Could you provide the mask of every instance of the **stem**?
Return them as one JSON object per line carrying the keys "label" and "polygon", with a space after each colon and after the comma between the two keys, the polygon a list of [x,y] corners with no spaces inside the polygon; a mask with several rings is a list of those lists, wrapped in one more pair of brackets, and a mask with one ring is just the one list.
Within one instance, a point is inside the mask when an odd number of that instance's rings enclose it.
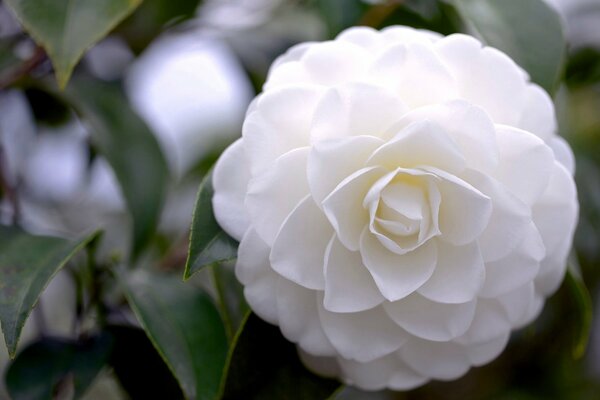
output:
{"label": "stem", "polygon": [[218,304],[221,312],[226,333],[227,336],[230,342],[231,341],[235,333],[233,330],[233,324],[227,308],[225,297],[224,289],[222,283],[217,275],[216,268],[221,267],[220,264],[216,264],[209,267],[214,286],[216,290],[218,299]]}
{"label": "stem", "polygon": [[47,58],[46,52],[44,50],[41,46],[37,46],[35,50],[33,55],[18,66],[14,68],[12,72],[8,74],[8,76],[0,81],[0,91],[12,85],[19,80],[24,77],[31,73],[35,68],[44,62]]}
{"label": "stem", "polygon": [[12,207],[13,212],[12,221],[14,225],[18,225],[20,220],[21,210],[17,188],[17,185],[11,182],[10,173],[8,166],[8,161],[3,147],[0,143],[0,187],[7,198]]}

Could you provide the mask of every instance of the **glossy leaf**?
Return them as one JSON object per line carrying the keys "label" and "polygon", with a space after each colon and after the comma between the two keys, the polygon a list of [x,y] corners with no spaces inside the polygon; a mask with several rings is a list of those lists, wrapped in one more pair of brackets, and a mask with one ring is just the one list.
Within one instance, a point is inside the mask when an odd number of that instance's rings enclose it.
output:
{"label": "glossy leaf", "polygon": [[192,219],[189,249],[184,274],[184,279],[187,279],[204,267],[220,262],[234,259],[237,255],[237,251],[238,243],[221,229],[214,216],[212,204],[212,199],[214,192],[212,185],[211,173],[204,178],[199,189]]}
{"label": "glossy leaf", "polygon": [[218,312],[210,298],[199,289],[187,284],[172,276],[154,274],[141,270],[129,274],[121,273],[120,280],[127,296],[129,303],[150,339],[177,379],[186,397],[191,400],[213,400],[218,391],[220,379],[227,353],[227,341],[225,331]]}
{"label": "glossy leaf", "polygon": [[75,399],[82,396],[108,360],[112,344],[112,337],[107,334],[98,336],[76,341],[59,338],[44,338],[34,343],[23,350],[9,367],[6,374],[6,382],[7,388],[13,400],[45,400],[53,398],[61,389],[66,390],[68,385],[73,385]]}
{"label": "glossy leaf", "polygon": [[41,294],[54,276],[66,263],[71,257],[95,238],[96,233],[78,241],[67,240],[55,237],[43,236],[34,236],[16,228],[0,226],[0,320],[5,341],[10,355],[14,358],[20,334],[26,320]]}
{"label": "glossy leaf", "polygon": [[5,2],[13,11],[20,22],[37,43],[44,47],[53,63],[59,87],[65,88],[73,69],[86,50],[101,39],[138,6],[142,0],[71,0],[67,1],[47,0],[6,0]]}
{"label": "glossy leaf", "polygon": [[96,82],[74,80],[68,95],[83,117],[92,127],[92,139],[97,149],[107,160],[113,169],[119,182],[128,207],[133,219],[133,258],[137,257],[154,235],[160,216],[166,195],[169,176],[167,162],[155,137],[142,119],[133,112],[119,88],[115,86]]}
{"label": "glossy leaf", "polygon": [[340,383],[336,380],[319,377],[308,371],[302,364],[298,356],[295,345],[285,339],[280,332],[278,328],[263,321],[254,314],[250,314],[244,324],[239,330],[235,341],[230,350],[228,361],[228,368],[225,372],[222,383],[221,392],[223,400],[244,399],[248,400],[271,399],[302,400],[306,399],[317,400],[328,399],[334,392],[340,388]]}
{"label": "glossy leaf", "polygon": [[537,83],[552,94],[556,90],[563,71],[566,54],[566,43],[562,24],[559,16],[556,11],[543,0],[453,0],[460,14],[482,39],[488,44],[505,52],[529,73],[533,82]]}

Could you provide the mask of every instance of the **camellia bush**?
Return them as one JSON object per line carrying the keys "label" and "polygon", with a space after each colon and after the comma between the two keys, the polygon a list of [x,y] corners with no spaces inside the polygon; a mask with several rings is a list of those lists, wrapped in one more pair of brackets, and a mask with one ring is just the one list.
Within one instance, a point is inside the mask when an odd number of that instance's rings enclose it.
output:
{"label": "camellia bush", "polygon": [[[0,2],[0,320],[6,351],[0,351],[0,399],[445,399],[596,399],[600,390],[600,329],[594,327],[592,302],[598,292],[600,253],[600,41],[575,39],[577,11],[542,0],[315,0],[291,1],[79,0],[75,1],[5,0]],[[600,3],[587,2],[585,18],[600,14]]]}

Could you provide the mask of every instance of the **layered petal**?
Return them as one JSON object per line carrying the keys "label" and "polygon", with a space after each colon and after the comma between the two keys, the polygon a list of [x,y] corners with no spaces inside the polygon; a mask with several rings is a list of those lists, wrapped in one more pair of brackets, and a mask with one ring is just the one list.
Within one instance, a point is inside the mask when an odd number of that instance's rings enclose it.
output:
{"label": "layered petal", "polygon": [[286,219],[273,244],[270,256],[270,261],[272,268],[284,277],[306,288],[321,290],[325,289],[324,266],[327,245],[333,234],[333,229],[326,218],[310,196],[306,196]]}
{"label": "layered petal", "polygon": [[387,88],[362,82],[360,83],[350,83],[328,89],[324,94],[316,108],[311,131],[311,139],[313,143],[327,139],[361,135],[366,135],[378,137],[383,135],[390,126],[395,122],[406,112],[407,108],[397,96]]}
{"label": "layered petal", "polygon": [[243,143],[252,177],[272,169],[272,163],[282,155],[294,149],[310,145],[310,128],[316,106],[321,96],[322,89],[312,86],[303,85],[271,90],[261,94],[255,102],[253,112],[247,116],[243,126]]}
{"label": "layered petal", "polygon": [[232,237],[240,241],[250,224],[249,217],[244,205],[250,175],[246,168],[241,168],[246,162],[242,140],[238,140],[225,150],[219,159],[215,167],[212,180],[215,193],[212,200],[215,217],[220,226]]}
{"label": "layered petal", "polygon": [[278,324],[277,307],[277,300],[276,291],[277,283],[280,278],[278,274],[273,271],[269,262],[269,256],[270,248],[253,229],[249,229],[241,240],[238,250],[238,257],[235,270],[236,276],[240,282],[244,285],[244,293],[246,300],[255,313],[265,320],[274,324]]}
{"label": "layered petal", "polygon": [[444,256],[438,258],[436,267],[430,279],[417,290],[421,295],[433,301],[444,303],[455,304],[469,302],[477,296],[485,280],[486,270],[484,262],[479,247],[477,243],[473,243],[463,246],[455,246],[442,242],[438,242],[438,253]]}
{"label": "layered petal", "polygon": [[[248,185],[245,205],[251,220],[252,225],[266,242],[271,245],[274,241],[284,221],[298,204],[309,192],[306,174],[306,164],[309,151],[308,146],[290,151],[277,159],[269,170],[251,179]],[[290,181],[295,183],[290,185]]]}
{"label": "layered petal", "polygon": [[470,361],[464,349],[461,345],[451,342],[433,342],[416,338],[412,338],[402,346],[399,352],[400,358],[412,369],[418,372],[419,374],[441,380],[449,380],[456,379],[466,373],[470,367]]}
{"label": "layered petal", "polygon": [[308,159],[307,170],[308,180],[311,193],[316,202],[320,205],[327,196],[344,180],[360,169],[364,168],[367,160],[375,150],[384,143],[381,139],[371,136],[351,136],[351,137],[319,141],[312,146]]}
{"label": "layered petal", "polygon": [[383,302],[384,298],[363,263],[360,253],[349,250],[334,236],[329,243],[325,258],[325,281],[324,304],[325,309],[332,312],[357,312],[371,309]]}
{"label": "layered petal", "polygon": [[332,356],[337,353],[325,333],[319,317],[318,307],[322,301],[322,297],[319,292],[305,289],[304,287],[297,285],[286,279],[279,279],[276,286],[277,300],[277,313],[279,325],[284,336],[291,341],[298,344],[305,352],[315,356]]}
{"label": "layered petal", "polygon": [[320,319],[326,334],[332,344],[343,358],[363,362],[372,361],[396,351],[411,336],[392,321],[381,307],[357,313],[338,313],[330,312],[321,306],[319,310]]}
{"label": "layered petal", "polygon": [[442,342],[449,341],[465,333],[472,321],[474,316],[476,304],[476,300],[460,304],[445,304],[432,301],[416,293],[414,293],[399,301],[393,302],[385,302],[384,308],[392,320],[408,332],[420,338],[428,340]]}
{"label": "layered petal", "polygon": [[438,259],[436,241],[431,241],[410,252],[401,255],[392,252],[385,248],[366,228],[361,237],[360,250],[364,265],[366,266],[384,297],[390,301],[397,301],[409,295],[421,287],[433,274]]}

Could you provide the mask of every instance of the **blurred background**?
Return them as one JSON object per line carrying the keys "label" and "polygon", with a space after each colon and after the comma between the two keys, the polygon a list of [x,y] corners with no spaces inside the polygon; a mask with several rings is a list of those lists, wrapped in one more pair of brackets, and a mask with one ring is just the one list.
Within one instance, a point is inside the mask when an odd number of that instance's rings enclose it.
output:
{"label": "blurred background", "polygon": [[[164,154],[171,174],[165,205],[150,251],[162,269],[180,271],[186,256],[189,227],[198,184],[224,148],[239,136],[246,108],[263,83],[272,60],[295,43],[330,39],[347,26],[358,25],[382,26],[402,24],[449,34],[465,30],[455,10],[447,2],[432,0],[378,1],[372,0],[147,0],[109,35],[90,50],[75,70],[75,77],[114,84],[124,100],[151,130]],[[578,266],[589,289],[596,312],[585,354],[573,354],[586,321],[582,321],[581,304],[566,284],[552,297],[535,325],[515,334],[503,355],[489,365],[475,369],[457,382],[435,382],[410,393],[380,392],[371,395],[347,388],[337,396],[341,399],[600,399],[600,150],[600,0],[546,0],[561,14],[569,44],[565,81],[555,97],[561,132],[575,150],[581,211],[572,262]],[[110,164],[98,152],[90,138],[90,128],[48,84],[52,67],[0,0],[0,168],[6,179],[18,188],[21,223],[29,232],[74,237],[101,226],[106,232],[98,252],[108,258],[128,252],[130,245],[130,224],[123,195]],[[52,282],[41,299],[45,322],[30,318],[25,328],[23,345],[39,338],[41,326],[46,334],[69,336],[73,331],[77,295],[72,273],[66,268]],[[113,370],[106,369],[83,398],[88,399],[128,399]],[[11,200],[6,192],[0,196],[0,223],[12,219]],[[0,344],[0,373],[3,377],[8,360],[4,346]],[[9,398],[0,381],[0,399]],[[123,319],[133,318],[125,312]]]}

